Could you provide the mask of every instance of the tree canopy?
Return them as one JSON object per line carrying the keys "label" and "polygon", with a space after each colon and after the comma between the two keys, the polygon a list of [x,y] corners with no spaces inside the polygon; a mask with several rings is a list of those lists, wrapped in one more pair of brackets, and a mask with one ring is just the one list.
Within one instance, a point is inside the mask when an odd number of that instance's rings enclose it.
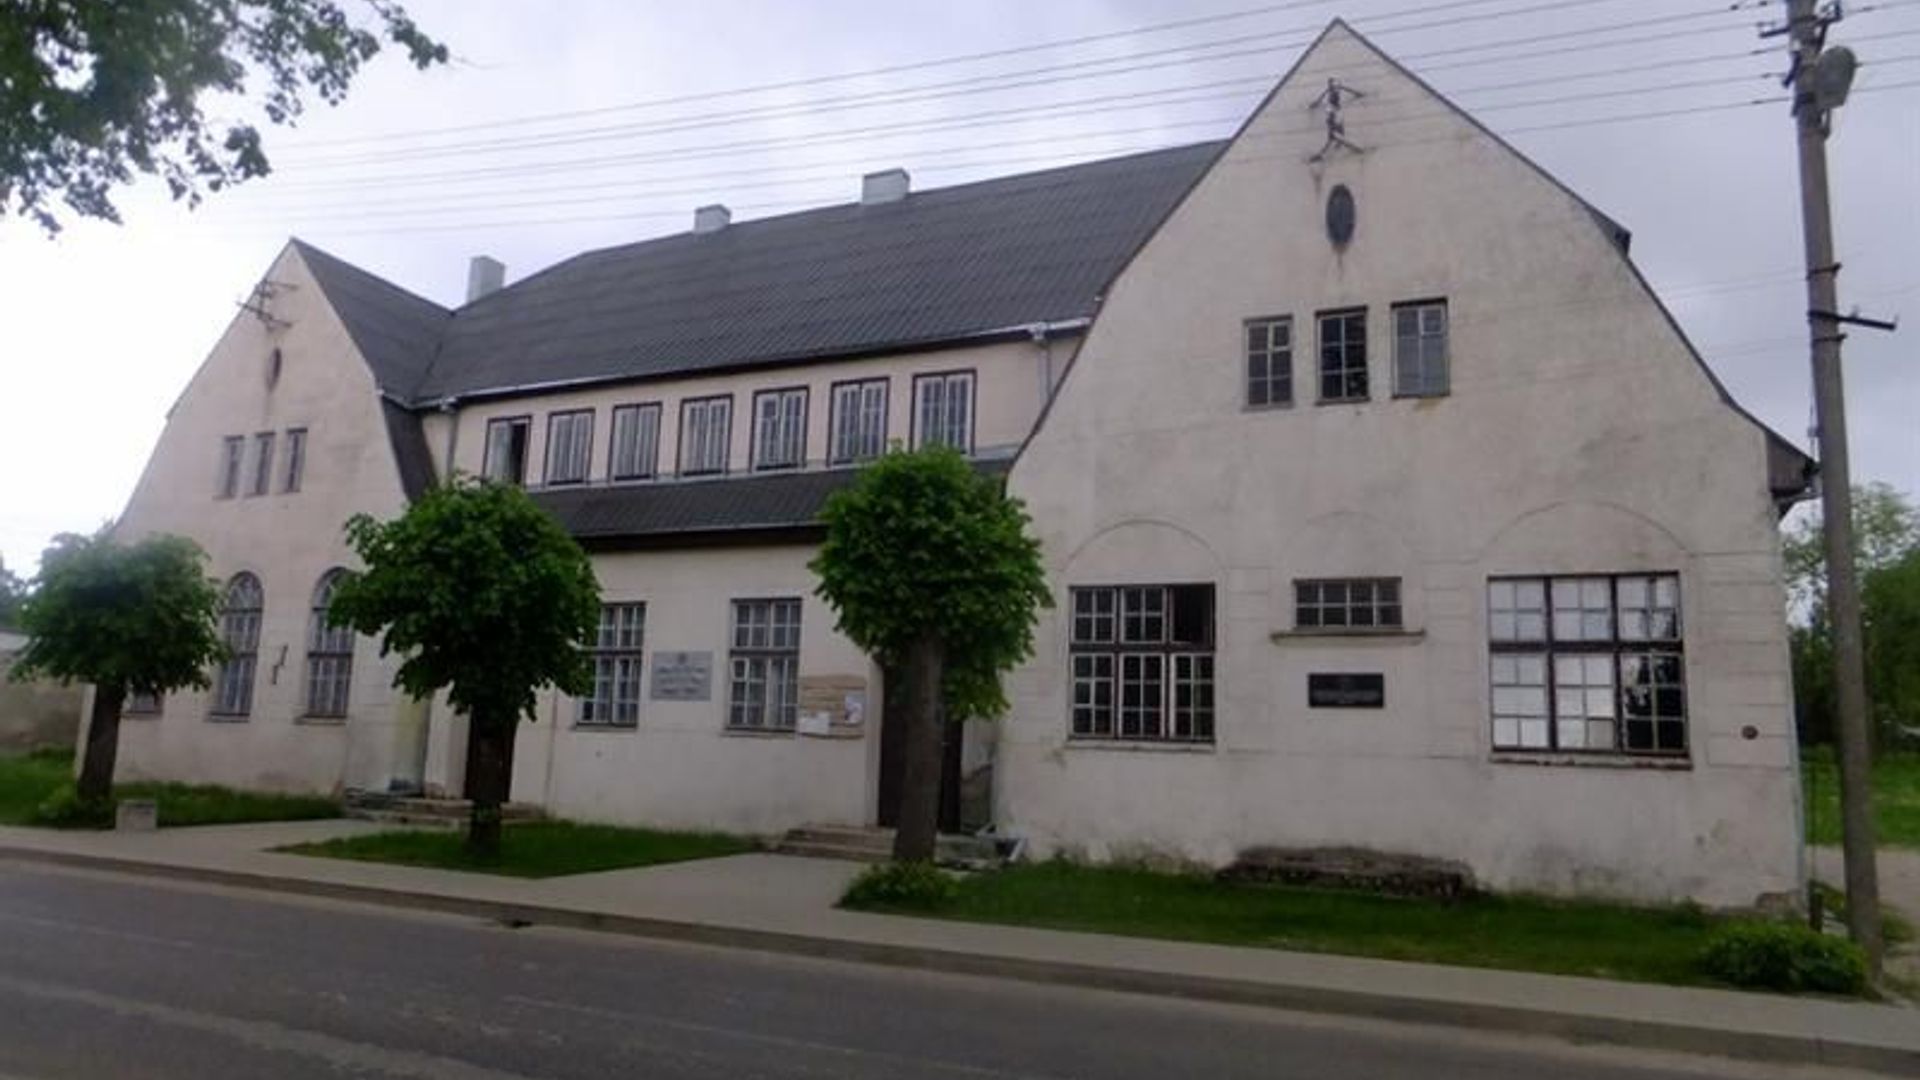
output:
{"label": "tree canopy", "polygon": [[259,106],[271,124],[290,124],[302,113],[309,92],[331,105],[342,101],[362,66],[391,41],[420,69],[447,61],[447,48],[426,36],[395,0],[361,0],[366,15],[357,19],[334,0],[145,0],[107,3],[96,0],[15,0],[0,9],[0,213],[31,217],[51,233],[60,230],[54,199],[83,216],[120,221],[110,193],[139,173],[160,176],[174,197],[197,205],[204,191],[215,191],[271,171],[259,131],[252,122],[210,119],[205,110],[209,95],[247,93],[254,78],[265,83]]}
{"label": "tree canopy", "polygon": [[4,559],[0,559],[0,627],[12,627],[17,624],[19,609],[26,597],[27,587],[24,581],[5,567]]}
{"label": "tree canopy", "polygon": [[1037,609],[1051,605],[1036,539],[1027,533],[1029,518],[1020,502],[1004,495],[998,480],[980,474],[958,453],[946,447],[894,452],[865,468],[856,483],[832,495],[822,515],[828,534],[811,567],[821,580],[817,591],[836,610],[838,630],[886,665],[900,662],[916,639],[933,634],[945,645],[944,701],[950,717],[990,717],[1007,708],[999,675],[1030,656]]}

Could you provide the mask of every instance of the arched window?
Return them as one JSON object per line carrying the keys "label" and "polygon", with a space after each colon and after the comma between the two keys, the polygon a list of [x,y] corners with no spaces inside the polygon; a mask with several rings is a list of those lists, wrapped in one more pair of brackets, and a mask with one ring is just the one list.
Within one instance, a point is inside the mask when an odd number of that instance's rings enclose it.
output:
{"label": "arched window", "polygon": [[221,617],[222,636],[230,657],[222,664],[215,680],[213,715],[244,719],[250,712],[264,604],[264,593],[258,578],[244,571],[232,579],[226,590]]}
{"label": "arched window", "polygon": [[328,615],[334,591],[346,571],[334,568],[322,576],[314,589],[307,643],[306,714],[312,717],[345,717],[347,713],[355,635],[351,628],[329,626]]}

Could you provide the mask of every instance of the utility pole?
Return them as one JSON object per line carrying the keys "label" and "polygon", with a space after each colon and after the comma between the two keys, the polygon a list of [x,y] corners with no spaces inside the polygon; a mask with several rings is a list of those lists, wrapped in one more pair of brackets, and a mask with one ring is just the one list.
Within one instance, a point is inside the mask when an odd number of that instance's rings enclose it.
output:
{"label": "utility pole", "polygon": [[1793,89],[1793,114],[1796,121],[1803,225],[1827,583],[1827,615],[1832,627],[1848,929],[1866,957],[1870,980],[1879,981],[1884,947],[1878,894],[1874,824],[1870,804],[1870,745],[1864,672],[1860,598],[1854,563],[1852,505],[1841,351],[1844,324],[1862,320],[1839,314],[1826,154],[1830,112],[1844,101],[1855,63],[1846,49],[1825,50],[1826,29],[1843,15],[1838,1],[1819,11],[1814,0],[1787,0],[1788,23],[1781,31],[1792,36],[1792,62],[1787,78]]}

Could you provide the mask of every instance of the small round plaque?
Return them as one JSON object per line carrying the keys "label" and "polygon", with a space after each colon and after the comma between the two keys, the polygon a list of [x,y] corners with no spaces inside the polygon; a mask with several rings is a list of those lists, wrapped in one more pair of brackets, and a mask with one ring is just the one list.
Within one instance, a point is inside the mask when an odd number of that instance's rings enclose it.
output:
{"label": "small round plaque", "polygon": [[1326,223],[1329,239],[1336,248],[1343,248],[1350,242],[1356,226],[1356,207],[1352,192],[1344,185],[1337,185],[1332,190],[1326,203]]}

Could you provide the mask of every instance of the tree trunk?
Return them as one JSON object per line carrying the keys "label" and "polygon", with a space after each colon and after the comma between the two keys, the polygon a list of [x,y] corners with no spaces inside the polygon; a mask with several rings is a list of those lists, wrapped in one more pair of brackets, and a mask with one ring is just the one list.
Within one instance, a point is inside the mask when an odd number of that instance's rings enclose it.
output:
{"label": "tree trunk", "polygon": [[126,691],[124,686],[96,686],[81,769],[76,792],[83,802],[106,802],[111,800],[113,779],[116,769],[118,732]]}
{"label": "tree trunk", "polygon": [[496,859],[501,852],[502,808],[509,795],[514,744],[519,717],[510,715],[504,719],[474,713],[470,723],[465,779],[466,794],[471,806],[467,843],[468,853],[476,859]]}
{"label": "tree trunk", "polygon": [[944,668],[944,644],[931,634],[915,642],[909,649],[905,667],[909,694],[901,801],[893,855],[896,861],[931,861],[935,856],[939,810],[943,724],[942,687]]}

